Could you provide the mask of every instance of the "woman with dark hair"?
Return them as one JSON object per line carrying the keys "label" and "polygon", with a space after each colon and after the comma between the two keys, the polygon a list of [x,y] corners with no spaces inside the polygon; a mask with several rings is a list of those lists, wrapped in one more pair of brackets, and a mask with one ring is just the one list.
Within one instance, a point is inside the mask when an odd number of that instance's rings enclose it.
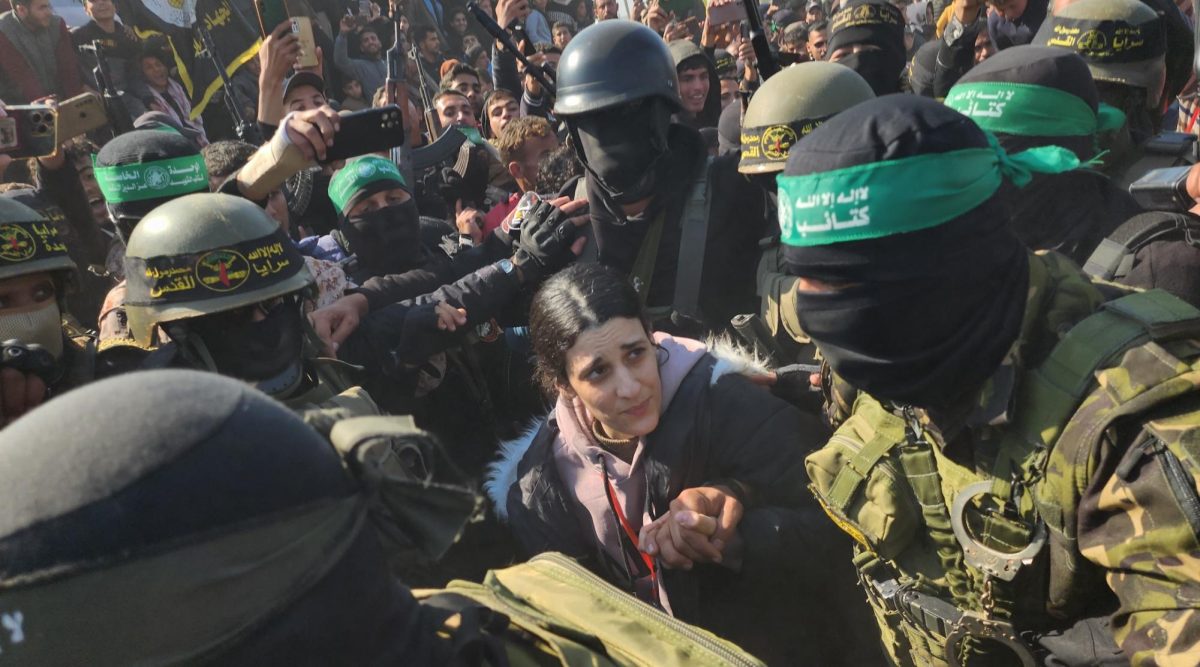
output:
{"label": "woman with dark hair", "polygon": [[838,664],[847,650],[837,646],[838,627],[855,627],[843,612],[862,612],[852,570],[833,564],[850,549],[805,489],[804,455],[824,439],[826,431],[820,423],[755,384],[743,374],[761,369],[730,345],[704,343],[652,332],[635,291],[622,274],[598,264],[577,264],[551,277],[534,298],[530,319],[538,380],[557,399],[552,413],[521,440],[504,444],[501,460],[491,466],[486,487],[497,511],[526,553],[561,551],[620,587],[682,619],[722,634],[771,664]]}

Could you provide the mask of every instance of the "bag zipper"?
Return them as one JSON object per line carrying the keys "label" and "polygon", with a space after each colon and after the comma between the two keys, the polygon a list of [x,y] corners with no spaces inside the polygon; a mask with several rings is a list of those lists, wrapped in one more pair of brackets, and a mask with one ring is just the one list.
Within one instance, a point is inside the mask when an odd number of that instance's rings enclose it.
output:
{"label": "bag zipper", "polygon": [[[624,592],[617,591],[596,575],[560,553],[548,552],[534,557],[530,562],[550,565],[545,574],[560,581],[581,587],[616,607],[627,616],[637,618],[646,623],[659,626],[688,640],[695,646],[711,654],[720,664],[735,667],[762,667],[762,663],[729,648],[711,637]],[[697,660],[703,661],[703,656],[695,656]]]}
{"label": "bag zipper", "polygon": [[1132,446],[1131,451],[1116,469],[1116,475],[1127,482],[1134,467],[1144,456],[1151,455],[1158,459],[1168,484],[1194,534],[1200,539],[1200,496],[1197,492],[1193,478],[1178,458],[1159,437],[1148,434]]}

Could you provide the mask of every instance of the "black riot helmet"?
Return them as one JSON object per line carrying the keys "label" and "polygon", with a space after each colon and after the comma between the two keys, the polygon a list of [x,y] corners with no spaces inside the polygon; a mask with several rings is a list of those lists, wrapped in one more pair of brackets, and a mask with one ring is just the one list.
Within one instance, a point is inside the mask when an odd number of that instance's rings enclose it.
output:
{"label": "black riot helmet", "polygon": [[668,150],[668,133],[672,115],[681,109],[675,61],[662,38],[646,26],[627,20],[610,20],[593,25],[580,32],[565,49],[558,67],[555,114],[566,122],[579,156],[594,184],[615,204],[627,204],[642,200],[653,193]]}
{"label": "black riot helmet", "polygon": [[674,111],[681,108],[674,60],[664,40],[647,26],[628,20],[610,20],[595,24],[581,31],[565,48],[558,65],[556,79],[557,91],[554,114],[563,118],[600,111],[651,97],[657,97],[667,101]]}

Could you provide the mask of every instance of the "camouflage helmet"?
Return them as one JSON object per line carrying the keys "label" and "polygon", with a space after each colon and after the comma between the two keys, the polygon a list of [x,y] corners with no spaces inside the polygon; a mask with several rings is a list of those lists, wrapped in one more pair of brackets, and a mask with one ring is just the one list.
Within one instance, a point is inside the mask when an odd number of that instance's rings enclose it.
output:
{"label": "camouflage helmet", "polygon": [[663,98],[674,110],[681,107],[675,62],[663,38],[646,26],[629,20],[615,19],[596,23],[579,32],[563,51],[556,73],[557,93],[554,112],[558,117],[567,117],[599,111],[654,97]]}
{"label": "camouflage helmet", "polygon": [[0,280],[41,272],[65,272],[69,277],[77,270],[77,266],[69,256],[65,245],[59,236],[58,229],[35,210],[24,204],[7,197],[0,197]]}
{"label": "camouflage helmet", "polygon": [[1164,24],[1157,12],[1139,0],[1080,0],[1063,8],[1056,14],[1048,18],[1038,34],[1038,41],[1045,45],[1073,50],[1085,59],[1096,82],[1111,82],[1147,90],[1147,105],[1156,106],[1165,80],[1166,67],[1165,63],[1166,41]]}
{"label": "camouflage helmet", "polygon": [[279,225],[262,208],[243,198],[218,193],[199,193],[180,197],[155,208],[135,228],[126,249],[127,311],[130,329],[136,341],[148,344],[158,324],[229,311],[310,288],[314,281],[301,255]]}
{"label": "camouflage helmet", "polygon": [[791,146],[833,115],[859,103],[876,97],[870,85],[855,71],[843,65],[816,60],[787,67],[766,81],[752,98],[742,121],[739,172],[746,174],[779,172],[784,168]]}

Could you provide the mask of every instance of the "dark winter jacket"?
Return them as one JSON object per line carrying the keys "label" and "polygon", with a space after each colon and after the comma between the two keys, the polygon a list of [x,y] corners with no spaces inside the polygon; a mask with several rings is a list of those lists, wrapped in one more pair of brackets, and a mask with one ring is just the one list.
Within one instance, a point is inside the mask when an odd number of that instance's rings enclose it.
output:
{"label": "dark winter jacket", "polygon": [[[855,659],[855,649],[834,641],[866,613],[854,592],[853,570],[838,564],[850,548],[807,491],[803,460],[809,450],[825,441],[825,427],[740,375],[749,366],[729,345],[710,346],[685,375],[664,410],[656,430],[645,438],[639,466],[633,474],[645,474],[646,511],[652,519],[667,513],[671,500],[687,488],[724,484],[742,491],[746,512],[738,528],[744,543],[744,562],[738,573],[718,565],[698,565],[692,571],[662,570],[662,583],[673,615],[727,637],[772,664],[842,664],[842,655]],[[599,542],[592,516],[562,480],[554,453],[566,446],[553,415],[520,440],[503,444],[502,459],[493,465],[487,485],[489,496],[527,555],[556,550],[571,556],[616,586],[634,591],[634,575]]]}

